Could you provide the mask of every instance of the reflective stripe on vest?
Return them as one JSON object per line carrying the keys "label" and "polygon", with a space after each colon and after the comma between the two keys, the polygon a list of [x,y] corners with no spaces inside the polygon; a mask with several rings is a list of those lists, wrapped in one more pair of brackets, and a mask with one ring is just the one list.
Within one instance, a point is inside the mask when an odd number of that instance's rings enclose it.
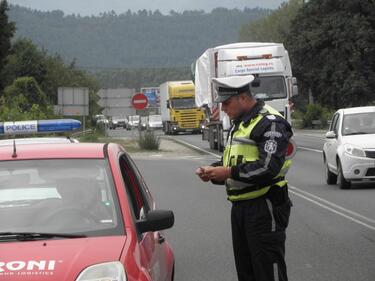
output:
{"label": "reflective stripe on vest", "polygon": [[[279,112],[269,106],[265,105],[258,116],[251,120],[250,123],[246,128],[242,121],[237,130],[233,135],[224,150],[223,161],[224,166],[229,167],[248,162],[253,162],[259,160],[259,152],[256,143],[250,139],[251,132],[261,119],[267,115],[271,114],[283,117]],[[285,176],[291,164],[291,159],[285,161],[278,175],[273,178],[273,181],[266,186],[261,186],[242,182],[231,179],[232,178],[226,180],[226,184],[228,199],[231,201],[235,201],[253,199],[261,196],[268,192],[271,186],[277,186],[282,187],[286,185],[287,183]],[[241,177],[250,177],[253,175],[259,174],[267,169],[272,156],[270,153],[265,160],[265,166],[255,171],[251,171],[245,174],[240,174]],[[275,123],[272,123],[271,131],[275,130]]]}

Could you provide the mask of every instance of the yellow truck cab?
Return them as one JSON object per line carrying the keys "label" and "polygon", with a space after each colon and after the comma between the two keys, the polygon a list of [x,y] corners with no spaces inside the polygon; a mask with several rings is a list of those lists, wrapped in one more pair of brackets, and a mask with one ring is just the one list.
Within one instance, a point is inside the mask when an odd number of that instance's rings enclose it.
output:
{"label": "yellow truck cab", "polygon": [[176,134],[179,132],[187,132],[196,133],[201,132],[203,123],[205,118],[203,110],[197,107],[195,103],[195,87],[192,81],[168,81],[160,85],[160,106],[164,133],[168,135],[172,134]]}

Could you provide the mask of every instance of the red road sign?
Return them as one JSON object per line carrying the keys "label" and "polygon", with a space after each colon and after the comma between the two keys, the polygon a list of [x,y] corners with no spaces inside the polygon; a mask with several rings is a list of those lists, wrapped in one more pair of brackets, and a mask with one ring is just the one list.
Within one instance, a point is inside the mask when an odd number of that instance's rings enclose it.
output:
{"label": "red road sign", "polygon": [[148,100],[146,96],[142,93],[137,93],[139,94],[134,95],[132,99],[132,104],[135,109],[140,110],[146,108],[148,104]]}

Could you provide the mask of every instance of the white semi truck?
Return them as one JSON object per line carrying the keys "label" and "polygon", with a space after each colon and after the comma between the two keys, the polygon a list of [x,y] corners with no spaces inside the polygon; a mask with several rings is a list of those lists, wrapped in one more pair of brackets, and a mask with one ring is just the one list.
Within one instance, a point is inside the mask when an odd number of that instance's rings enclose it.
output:
{"label": "white semi truck", "polygon": [[198,107],[203,107],[206,111],[206,119],[205,128],[203,131],[202,138],[209,141],[211,149],[216,149],[223,150],[230,125],[230,121],[227,115],[221,111],[220,104],[213,103],[218,93],[212,83],[212,78],[218,78],[231,76],[248,75],[254,75],[258,83],[254,83],[251,87],[252,93],[258,99],[262,99],[269,105],[276,109],[290,122],[291,120],[291,97],[298,94],[297,80],[293,77],[288,52],[281,43],[257,43],[237,43],[219,46],[214,48],[207,49],[197,60],[195,66],[195,84],[196,96],[195,100]]}

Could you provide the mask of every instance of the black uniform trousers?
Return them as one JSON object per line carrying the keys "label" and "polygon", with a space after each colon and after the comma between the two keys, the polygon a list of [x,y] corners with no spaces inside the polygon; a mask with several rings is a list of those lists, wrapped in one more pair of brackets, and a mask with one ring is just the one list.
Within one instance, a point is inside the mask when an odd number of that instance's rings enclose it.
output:
{"label": "black uniform trousers", "polygon": [[255,199],[233,202],[231,214],[232,235],[236,269],[239,281],[288,281],[285,259],[285,243],[286,237],[285,230],[289,222],[290,211],[292,204],[288,196],[287,190],[287,186],[281,187],[272,187],[266,195]]}

